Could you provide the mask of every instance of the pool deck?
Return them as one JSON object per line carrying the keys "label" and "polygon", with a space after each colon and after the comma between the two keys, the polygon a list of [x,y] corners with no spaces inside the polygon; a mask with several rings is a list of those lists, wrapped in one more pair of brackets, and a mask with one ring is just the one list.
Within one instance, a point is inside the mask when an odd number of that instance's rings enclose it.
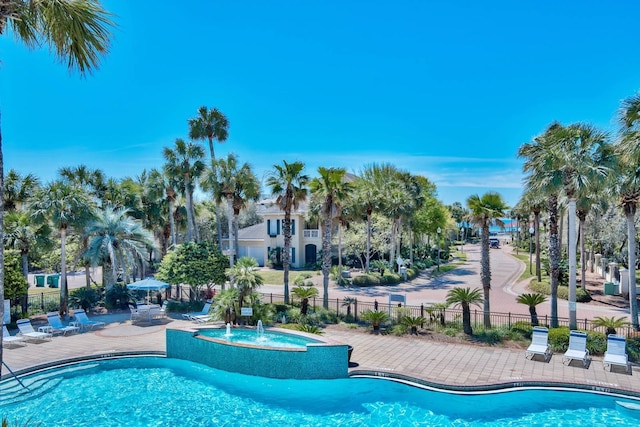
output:
{"label": "pool deck", "polygon": [[[443,343],[428,339],[408,336],[398,337],[332,327],[328,327],[323,337],[354,346],[350,374],[361,372],[376,372],[381,375],[395,375],[413,377],[423,382],[447,385],[453,388],[478,387],[484,388],[493,385],[509,384],[519,386],[529,382],[547,384],[570,383],[607,391],[622,390],[640,397],[640,367],[634,364],[632,375],[626,374],[622,367],[615,367],[613,372],[603,369],[602,358],[595,356],[586,370],[580,362],[574,361],[568,366],[562,364],[562,354],[554,354],[548,363],[541,360],[526,360],[524,350],[469,344]],[[180,319],[168,318],[162,322],[131,324],[126,314],[93,317],[108,323],[104,329],[66,336],[56,336],[49,342],[30,343],[23,347],[3,348],[4,360],[13,371],[17,372],[39,365],[80,357],[109,355],[124,352],[165,352],[165,328],[170,327],[193,327],[193,323]],[[3,378],[8,372],[3,369]]]}

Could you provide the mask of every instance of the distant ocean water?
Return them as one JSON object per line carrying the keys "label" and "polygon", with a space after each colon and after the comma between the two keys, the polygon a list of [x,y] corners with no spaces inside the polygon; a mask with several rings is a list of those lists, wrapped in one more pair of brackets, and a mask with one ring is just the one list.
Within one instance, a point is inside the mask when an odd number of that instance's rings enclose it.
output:
{"label": "distant ocean water", "polygon": [[508,218],[503,218],[502,221],[504,223],[504,227],[494,226],[489,227],[490,232],[501,233],[507,233],[514,232],[518,230],[518,223],[521,227],[523,226],[527,227],[527,224],[521,221],[519,224],[517,220],[512,220]]}

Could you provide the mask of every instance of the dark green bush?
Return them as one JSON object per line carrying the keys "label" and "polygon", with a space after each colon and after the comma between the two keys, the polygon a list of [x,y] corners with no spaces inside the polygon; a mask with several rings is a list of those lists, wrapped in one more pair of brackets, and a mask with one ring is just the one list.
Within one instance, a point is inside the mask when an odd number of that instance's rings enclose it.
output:
{"label": "dark green bush", "polygon": [[603,355],[607,348],[607,341],[606,334],[601,332],[593,331],[587,331],[587,348],[591,355]]}
{"label": "dark green bush", "polygon": [[128,304],[131,298],[128,288],[123,284],[114,284],[111,289],[106,291],[105,300],[105,304],[107,309],[117,308],[124,309],[128,309]]}
{"label": "dark green bush", "polygon": [[[538,282],[535,280],[531,280],[529,287],[534,291],[546,295],[551,295],[551,288],[550,284],[546,278],[542,282]],[[588,302],[592,299],[589,293],[581,288],[576,289],[576,302]],[[559,299],[569,300],[568,299],[569,290],[567,286],[562,286],[562,285],[558,287],[557,295]]]}
{"label": "dark green bush", "polygon": [[512,325],[511,330],[512,332],[519,333],[523,337],[529,339],[532,337],[533,326],[528,322],[523,321],[519,321]]}
{"label": "dark green bush", "polygon": [[70,300],[72,307],[77,308],[79,307],[83,309],[88,312],[90,308],[94,306],[99,300],[99,295],[97,290],[93,287],[89,288],[85,287],[81,287],[73,290],[70,293]]}
{"label": "dark green bush", "polygon": [[380,276],[378,275],[366,274],[364,275],[357,276],[352,279],[352,285],[360,287],[375,286],[380,284]]}
{"label": "dark green bush", "polygon": [[494,345],[502,342],[508,335],[508,330],[502,328],[484,329],[477,328],[474,330],[473,339],[477,341],[491,345]]}
{"label": "dark green bush", "polygon": [[396,284],[400,283],[403,279],[398,273],[392,272],[385,272],[384,276],[380,277],[380,283],[383,284]]}
{"label": "dark green bush", "polygon": [[635,337],[633,338],[628,338],[627,341],[627,350],[629,357],[630,361],[636,362],[640,360],[640,337]]}

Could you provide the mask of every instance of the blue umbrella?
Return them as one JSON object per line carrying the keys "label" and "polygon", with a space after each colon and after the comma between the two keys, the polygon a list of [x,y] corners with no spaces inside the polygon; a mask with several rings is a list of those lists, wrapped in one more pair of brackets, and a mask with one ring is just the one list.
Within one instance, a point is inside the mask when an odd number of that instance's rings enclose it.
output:
{"label": "blue umbrella", "polygon": [[169,284],[152,278],[146,278],[126,285],[131,290],[142,290],[151,291],[155,290],[155,291],[167,288],[170,286]]}

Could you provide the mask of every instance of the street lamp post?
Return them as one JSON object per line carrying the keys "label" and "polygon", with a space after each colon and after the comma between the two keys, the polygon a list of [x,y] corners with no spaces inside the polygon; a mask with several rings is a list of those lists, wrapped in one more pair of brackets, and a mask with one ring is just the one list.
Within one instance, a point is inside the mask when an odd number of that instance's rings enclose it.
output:
{"label": "street lamp post", "polygon": [[440,271],[440,238],[441,228],[439,227],[438,226],[437,231],[438,245],[437,264],[437,270]]}
{"label": "street lamp post", "polygon": [[529,249],[530,261],[529,259],[530,274],[532,274],[532,242],[534,235],[535,231],[534,227],[531,226],[529,229],[530,238],[529,245]]}

